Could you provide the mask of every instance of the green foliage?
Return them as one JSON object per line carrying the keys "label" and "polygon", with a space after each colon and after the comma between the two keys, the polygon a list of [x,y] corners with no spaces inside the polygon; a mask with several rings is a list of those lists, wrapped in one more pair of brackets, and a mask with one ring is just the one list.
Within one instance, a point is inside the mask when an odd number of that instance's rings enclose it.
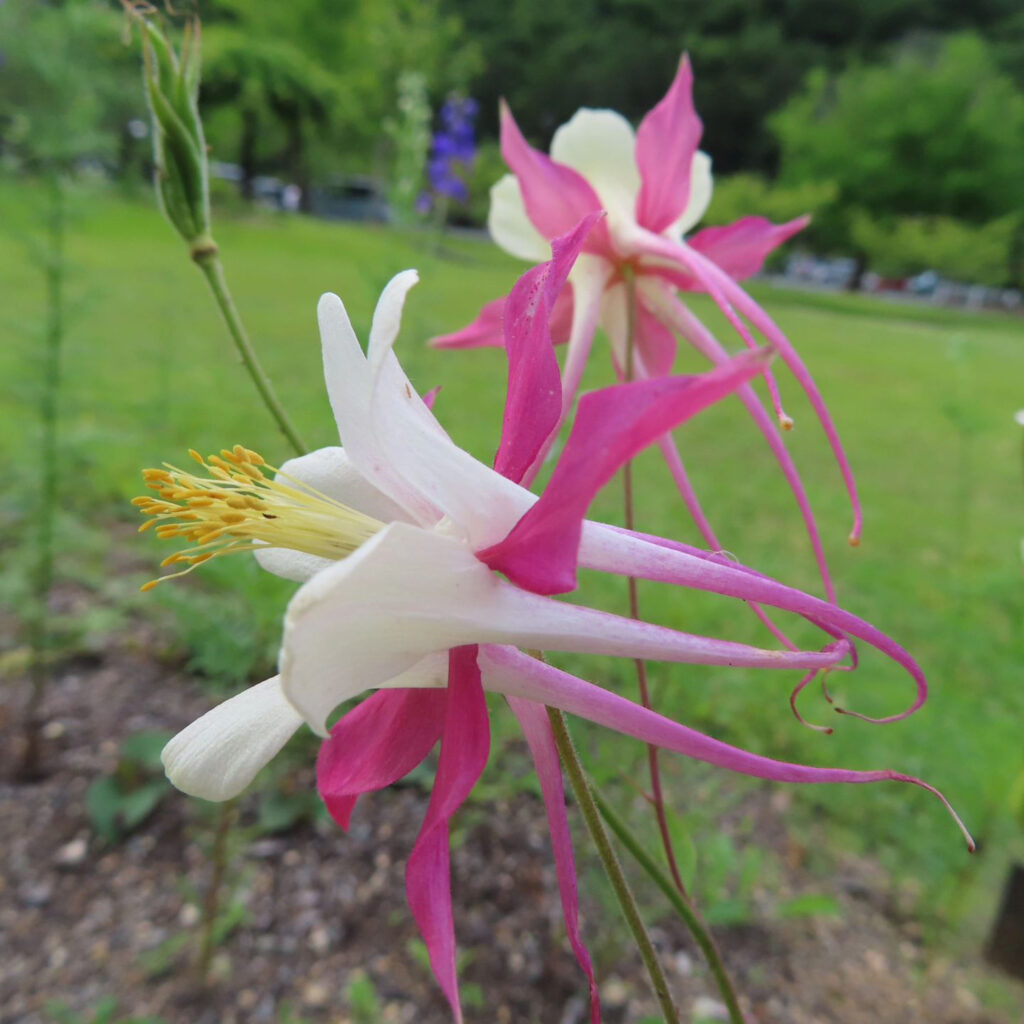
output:
{"label": "green foliage", "polygon": [[122,744],[117,764],[112,774],[98,778],[91,783],[86,795],[86,805],[92,827],[105,842],[113,844],[140,826],[156,809],[159,804],[173,790],[163,774],[160,753],[172,734],[161,731],[142,731],[127,737]]}
{"label": "green foliage", "polygon": [[837,193],[837,186],[828,180],[806,181],[788,186],[769,181],[759,175],[746,173],[716,178],[710,207],[702,223],[713,225],[729,224],[745,216],[758,215],[779,223],[791,220],[806,214],[813,214],[833,201]]}
{"label": "green foliage", "polygon": [[439,0],[303,0],[286,5],[266,4],[256,0],[219,0],[206,10],[209,62],[205,75],[204,107],[224,112],[211,123],[211,138],[218,154],[234,153],[249,175],[257,169],[281,168],[304,187],[311,175],[366,169],[380,155],[381,125],[398,107],[400,78],[405,72],[422,75],[429,93],[439,96],[464,86],[480,66],[478,47],[465,39],[459,16],[442,12]]}
{"label": "green foliage", "polygon": [[184,653],[188,670],[208,680],[212,691],[221,695],[237,688],[239,684],[263,678],[271,673],[279,645],[281,611],[295,586],[262,571],[252,560],[245,558],[212,561],[191,585],[165,585],[157,588],[153,599],[170,614],[173,634]]}
{"label": "green foliage", "polygon": [[843,207],[862,207],[875,217],[927,214],[984,222],[1024,207],[1024,97],[1010,77],[1000,72],[988,45],[978,36],[966,34],[938,40],[927,39],[904,43],[885,64],[853,64],[836,77],[819,67],[808,76],[803,91],[769,120],[782,149],[782,181],[789,183],[832,181],[838,188],[837,203]]}
{"label": "green foliage", "polygon": [[906,276],[930,269],[955,280],[996,286],[1021,285],[1024,281],[1013,279],[1014,270],[1011,255],[1024,226],[1018,215],[1011,214],[983,225],[974,225],[947,217],[908,217],[885,221],[876,219],[859,209],[852,217],[851,238],[855,246],[866,254],[870,268],[886,276]]}
{"label": "green foliage", "polygon": [[56,1024],[164,1024],[163,1018],[150,1016],[142,1017],[115,1017],[117,1006],[117,997],[109,996],[103,998],[90,1010],[79,1013],[74,1011],[61,1001],[47,1001],[46,1012]]}
{"label": "green foliage", "polygon": [[414,220],[417,200],[425,184],[424,173],[431,142],[430,124],[431,111],[427,96],[427,84],[425,76],[419,72],[407,71],[399,76],[397,112],[383,121],[382,128],[392,143],[394,156],[389,199],[397,220],[401,224],[409,224]]}
{"label": "green foliage", "polygon": [[695,98],[705,126],[703,145],[723,174],[743,170],[773,173],[778,151],[765,117],[799,89],[807,68],[824,67],[834,72],[852,60],[876,60],[888,46],[916,32],[978,31],[993,45],[993,64],[1024,82],[1024,24],[1017,0],[989,0],[984,4],[943,4],[909,0],[795,0],[784,3],[753,3],[748,0],[676,0],[673,4],[648,0],[562,0],[517,0],[512,16],[504,6],[445,0],[445,8],[463,16],[470,38],[480,43],[486,62],[471,91],[482,103],[484,132],[496,133],[498,97],[506,97],[528,136],[541,143],[580,106],[611,107],[636,121],[662,97],[683,51],[688,49],[695,65]]}
{"label": "green foliage", "polygon": [[92,0],[71,0],[58,6],[27,0],[10,0],[0,6],[0,37],[3,41],[3,88],[0,92],[0,151],[9,160],[33,170],[44,167],[66,171],[85,158],[113,163],[128,119],[141,114],[144,106],[137,89],[137,67],[133,57],[120,42],[121,21],[115,11]]}
{"label": "green foliage", "polygon": [[508,172],[501,154],[499,145],[495,142],[484,142],[478,148],[467,185],[469,193],[468,219],[474,224],[480,226],[486,225],[490,207],[490,188]]}
{"label": "green foliage", "polygon": [[374,982],[365,972],[357,970],[351,974],[345,990],[345,998],[353,1018],[353,1024],[376,1024],[380,1020],[381,1010],[380,1002]]}

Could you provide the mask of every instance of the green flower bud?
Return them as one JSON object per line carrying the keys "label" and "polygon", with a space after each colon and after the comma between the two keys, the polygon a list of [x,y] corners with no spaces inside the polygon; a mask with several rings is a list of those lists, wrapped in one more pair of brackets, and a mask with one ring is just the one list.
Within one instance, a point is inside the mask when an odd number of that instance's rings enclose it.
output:
{"label": "green flower bud", "polygon": [[152,120],[152,132],[154,143],[155,185],[159,206],[189,247],[193,258],[198,260],[217,250],[211,234],[207,152],[198,105],[200,70],[199,24],[195,19],[186,25],[180,56],[176,55],[168,40],[154,24],[140,17],[142,27],[145,87]]}

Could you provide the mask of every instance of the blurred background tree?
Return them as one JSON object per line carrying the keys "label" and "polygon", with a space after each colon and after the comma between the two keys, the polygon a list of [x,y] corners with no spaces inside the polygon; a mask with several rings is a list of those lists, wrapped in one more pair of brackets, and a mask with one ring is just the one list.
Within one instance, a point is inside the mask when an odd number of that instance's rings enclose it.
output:
{"label": "blurred background tree", "polygon": [[[809,211],[816,217],[800,243],[820,253],[855,254],[862,263],[924,270],[942,253],[943,273],[966,280],[1019,285],[1024,232],[1024,14],[1017,0],[985,0],[965,6],[942,0],[783,0],[723,0],[666,4],[643,0],[521,0],[513,6],[440,0],[302,0],[280,5],[248,0],[194,0],[204,23],[204,78],[201,98],[212,158],[234,166],[243,198],[252,199],[258,174],[297,184],[306,209],[314,186],[368,178],[379,196],[418,192],[425,182],[402,143],[400,82],[416,81],[431,112],[453,91],[480,101],[480,154],[471,175],[468,219],[484,224],[490,186],[504,170],[496,146],[498,97],[505,95],[529,139],[542,147],[579,106],[610,106],[635,121],[660,98],[684,49],[695,62],[695,99],[705,125],[703,146],[714,158],[717,193],[708,220],[719,223],[754,212],[781,220]],[[123,181],[146,162],[146,145],[131,133],[142,110],[134,56],[121,44],[122,24],[112,0],[9,0],[5,7],[3,88],[0,92],[0,151],[28,171],[48,136]],[[45,65],[57,66],[73,39],[78,87],[46,80]],[[38,128],[32,120],[45,111],[60,111],[74,132]]]}

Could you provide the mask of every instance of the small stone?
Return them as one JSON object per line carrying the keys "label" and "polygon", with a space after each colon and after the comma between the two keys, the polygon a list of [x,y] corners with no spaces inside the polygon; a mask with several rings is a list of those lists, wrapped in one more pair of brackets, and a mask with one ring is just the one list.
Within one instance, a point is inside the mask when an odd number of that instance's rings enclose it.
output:
{"label": "small stone", "polygon": [[179,924],[184,928],[190,928],[195,926],[199,921],[201,916],[199,908],[195,904],[187,903],[182,906],[178,916]]}
{"label": "small stone", "polygon": [[64,724],[58,720],[53,720],[46,723],[42,728],[41,733],[44,739],[51,740],[55,740],[61,738],[66,732],[66,728]]}
{"label": "small stone", "polygon": [[301,862],[302,858],[301,853],[295,849],[290,849],[284,853],[282,860],[283,864],[288,867],[295,867]]}
{"label": "small stone", "polygon": [[694,1000],[692,1013],[695,1020],[716,1021],[727,1021],[729,1017],[728,1009],[724,1004],[710,997],[702,996]]}
{"label": "small stone", "polygon": [[41,883],[26,885],[19,890],[19,894],[23,902],[30,907],[44,907],[50,902],[53,890],[49,883],[43,882]]}
{"label": "small stone", "polygon": [[885,956],[876,950],[866,950],[864,954],[864,959],[869,969],[877,973],[884,973],[887,969],[888,965]]}
{"label": "small stone", "polygon": [[303,989],[302,994],[302,1001],[309,1006],[317,1007],[326,1005],[330,997],[328,987],[319,981],[309,982]]}
{"label": "small stone", "polygon": [[625,1004],[629,995],[627,987],[622,980],[616,977],[610,977],[602,988],[601,993],[603,1000],[611,1006],[621,1006]]}
{"label": "small stone", "polygon": [[321,955],[325,953],[329,950],[331,943],[330,933],[327,928],[322,925],[313,929],[309,936],[308,945],[313,952]]}
{"label": "small stone", "polygon": [[238,994],[236,1000],[237,1004],[240,1008],[245,1010],[252,1009],[257,1003],[259,999],[258,993],[252,989],[242,989]]}
{"label": "small stone", "polygon": [[60,848],[53,859],[57,865],[63,867],[74,867],[80,865],[86,858],[88,851],[87,841],[83,836],[79,836]]}
{"label": "small stone", "polygon": [[683,977],[688,977],[692,975],[694,967],[694,963],[689,954],[684,951],[680,951],[675,954],[674,961],[676,971]]}

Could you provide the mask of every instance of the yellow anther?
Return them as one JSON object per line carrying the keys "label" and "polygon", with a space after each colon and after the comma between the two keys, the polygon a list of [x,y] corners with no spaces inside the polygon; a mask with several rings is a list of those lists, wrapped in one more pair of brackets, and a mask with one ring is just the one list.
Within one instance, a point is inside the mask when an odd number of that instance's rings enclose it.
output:
{"label": "yellow anther", "polygon": [[[191,473],[165,463],[165,468],[144,470],[143,479],[158,496],[141,496],[132,502],[148,519],[139,530],[153,527],[161,539],[177,538],[193,546],[169,556],[163,562],[164,567],[184,563],[187,567],[160,579],[183,575],[215,556],[252,550],[254,544],[297,550],[333,560],[344,558],[381,529],[383,524],[281,473],[267,464],[259,454],[238,444],[206,458],[190,448],[189,455],[205,472]],[[150,590],[157,580],[143,588]]]}

